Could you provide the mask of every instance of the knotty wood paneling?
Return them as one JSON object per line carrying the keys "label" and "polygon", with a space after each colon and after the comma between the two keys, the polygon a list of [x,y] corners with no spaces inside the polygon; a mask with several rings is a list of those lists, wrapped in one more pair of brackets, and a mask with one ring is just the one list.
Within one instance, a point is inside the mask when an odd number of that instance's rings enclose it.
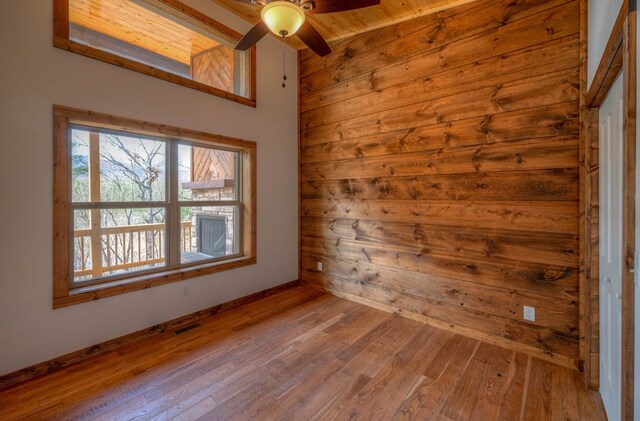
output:
{"label": "knotty wood paneling", "polygon": [[[562,0],[480,1],[356,36],[333,45],[334,52],[323,59],[305,51],[301,52],[300,152],[301,271],[304,282],[332,291],[337,295],[492,342],[574,368],[579,367],[579,203],[580,149],[579,145],[580,29],[579,2]],[[536,306],[536,322],[523,320],[523,305]],[[317,271],[317,262],[323,262],[323,271]]]}

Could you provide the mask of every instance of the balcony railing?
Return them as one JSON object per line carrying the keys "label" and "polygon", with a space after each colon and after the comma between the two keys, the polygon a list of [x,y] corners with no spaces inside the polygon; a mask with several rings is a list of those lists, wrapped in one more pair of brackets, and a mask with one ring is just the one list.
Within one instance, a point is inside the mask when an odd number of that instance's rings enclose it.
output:
{"label": "balcony railing", "polygon": [[[100,228],[100,242],[93,238],[91,229],[74,230],[74,255],[76,256],[74,274],[75,278],[88,277],[88,276],[97,277],[104,274],[146,266],[152,266],[164,263],[165,259],[164,230],[166,224],[144,224],[140,225]],[[182,252],[189,252],[192,248],[192,221],[181,222],[181,242]],[[99,244],[100,250],[100,255],[94,257],[92,248],[97,248]]]}

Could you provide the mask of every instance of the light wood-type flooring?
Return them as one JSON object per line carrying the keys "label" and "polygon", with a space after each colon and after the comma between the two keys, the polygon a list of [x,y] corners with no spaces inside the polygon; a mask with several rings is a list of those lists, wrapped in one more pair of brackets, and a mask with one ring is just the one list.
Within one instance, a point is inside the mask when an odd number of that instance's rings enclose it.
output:
{"label": "light wood-type flooring", "polygon": [[445,420],[590,420],[605,419],[598,394],[585,389],[578,373],[534,358],[312,290],[299,286],[200,321],[200,326],[181,334],[166,332],[33,380],[0,391],[0,420],[24,419],[145,420],[149,419],[212,420],[321,420],[340,419],[385,420],[408,419]]}

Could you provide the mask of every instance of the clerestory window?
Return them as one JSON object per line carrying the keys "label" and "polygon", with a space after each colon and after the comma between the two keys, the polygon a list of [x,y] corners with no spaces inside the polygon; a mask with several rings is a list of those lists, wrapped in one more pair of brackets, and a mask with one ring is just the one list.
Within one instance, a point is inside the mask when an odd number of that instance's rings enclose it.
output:
{"label": "clerestory window", "polygon": [[54,0],[54,46],[221,97],[252,106],[256,106],[255,87],[255,46],[247,51],[238,51],[233,48],[241,38],[240,34],[177,0]]}

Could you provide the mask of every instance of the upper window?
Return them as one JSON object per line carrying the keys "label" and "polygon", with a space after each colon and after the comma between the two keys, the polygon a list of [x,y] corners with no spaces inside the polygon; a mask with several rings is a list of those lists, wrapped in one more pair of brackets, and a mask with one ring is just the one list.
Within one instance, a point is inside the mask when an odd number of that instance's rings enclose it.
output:
{"label": "upper window", "polygon": [[55,0],[54,45],[58,47],[183,85],[255,107],[255,47],[245,52],[233,49],[242,35],[176,0]]}
{"label": "upper window", "polygon": [[54,184],[55,252],[54,305],[61,306],[215,271],[255,262],[255,226],[254,195],[255,143],[109,116],[56,107],[56,168]]}

